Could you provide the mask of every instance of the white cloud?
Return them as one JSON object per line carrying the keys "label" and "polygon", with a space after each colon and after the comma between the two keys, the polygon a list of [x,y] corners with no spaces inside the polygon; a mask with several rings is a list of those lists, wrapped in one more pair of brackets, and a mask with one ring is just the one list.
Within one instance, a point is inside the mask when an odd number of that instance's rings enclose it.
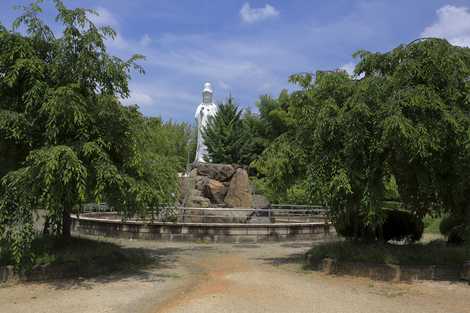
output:
{"label": "white cloud", "polygon": [[146,47],[152,42],[152,38],[147,34],[144,34],[140,41],[140,45],[144,47]]}
{"label": "white cloud", "polygon": [[350,62],[348,63],[347,63],[341,66],[340,69],[345,70],[348,74],[352,76],[353,74],[354,76],[355,63],[351,62]]}
{"label": "white cloud", "polygon": [[148,106],[152,105],[154,102],[154,100],[151,95],[141,91],[135,91],[131,90],[130,93],[130,97],[125,99],[121,99],[124,104],[127,105],[133,105],[137,104],[139,107]]}
{"label": "white cloud", "polygon": [[450,5],[446,5],[436,11],[437,17],[437,21],[433,24],[425,28],[421,35],[424,37],[435,37],[444,38],[454,45],[470,47],[470,13],[467,7],[458,7]]}
{"label": "white cloud", "polygon": [[118,22],[117,18],[107,9],[103,7],[98,7],[94,9],[96,11],[98,15],[90,14],[89,17],[92,22],[96,25],[101,26],[108,26],[117,27],[119,23]]}
{"label": "white cloud", "polygon": [[127,39],[125,39],[118,31],[114,39],[108,38],[106,42],[106,45],[110,47],[115,48],[122,50],[126,50],[132,47],[132,46]]}
{"label": "white cloud", "polygon": [[230,90],[231,88],[231,86],[225,82],[224,81],[220,81],[218,82],[220,87],[224,90]]}
{"label": "white cloud", "polygon": [[242,7],[240,11],[240,16],[243,22],[249,23],[253,23],[256,22],[270,18],[273,18],[279,16],[279,11],[277,10],[272,6],[268,4],[267,3],[264,7],[258,8],[252,8],[249,3],[245,3]]}
{"label": "white cloud", "polygon": [[137,105],[145,111],[158,113],[155,115],[163,115],[167,118],[172,117],[172,115],[187,114],[188,112],[188,107],[196,107],[199,102],[201,97],[200,93],[192,94],[174,83],[165,81],[165,79],[161,79],[149,80],[145,79],[138,82],[131,82],[129,86],[130,92],[130,97],[126,99],[120,99],[124,105]]}

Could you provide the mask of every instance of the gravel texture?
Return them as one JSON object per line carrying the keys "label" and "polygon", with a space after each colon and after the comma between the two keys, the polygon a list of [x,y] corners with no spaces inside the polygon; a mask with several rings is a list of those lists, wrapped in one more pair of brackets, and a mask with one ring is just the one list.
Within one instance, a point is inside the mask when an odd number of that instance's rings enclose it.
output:
{"label": "gravel texture", "polygon": [[338,277],[302,270],[302,254],[311,247],[312,243],[249,245],[231,245],[168,243],[144,241],[114,241],[126,247],[144,249],[157,260],[154,268],[93,278],[0,286],[0,312],[17,313],[86,313],[108,312],[177,313],[181,312],[202,313],[259,313],[263,312],[276,313],[333,313],[378,313],[382,312],[399,313],[470,313],[470,286],[462,283],[432,282],[421,282],[412,284],[379,282],[346,276]]}

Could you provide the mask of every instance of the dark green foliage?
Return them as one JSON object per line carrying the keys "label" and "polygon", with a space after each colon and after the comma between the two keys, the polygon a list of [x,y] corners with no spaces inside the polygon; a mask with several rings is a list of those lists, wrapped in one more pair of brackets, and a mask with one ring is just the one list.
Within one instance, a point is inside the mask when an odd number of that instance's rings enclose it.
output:
{"label": "dark green foliage", "polygon": [[306,182],[306,170],[307,170],[304,147],[299,146],[300,144],[296,134],[297,122],[290,111],[290,103],[292,99],[286,90],[283,90],[277,99],[271,97],[266,95],[261,97],[257,104],[259,111],[254,124],[257,125],[256,131],[252,132],[260,147],[265,147],[262,151],[258,153],[251,163],[252,168],[258,176],[257,187],[262,193],[266,194],[271,201],[275,203],[292,203],[301,204],[316,203],[317,199],[311,193]]}
{"label": "dark green foliage", "polygon": [[[384,199],[401,201],[404,207],[420,219],[430,212],[449,211],[462,217],[466,225],[470,225],[470,185],[467,178],[470,174],[470,95],[470,49],[452,46],[447,41],[439,39],[427,39],[400,46],[388,53],[372,53],[361,51],[356,54],[360,59],[355,71],[363,76],[352,78],[342,71],[295,75],[290,79],[303,89],[291,95],[289,112],[297,123],[290,141],[297,140],[308,162],[308,185],[331,210],[331,218],[336,224],[352,223],[347,229],[356,229],[363,225],[374,234],[381,229],[386,217],[382,208]],[[353,231],[354,236],[368,236],[368,232]]]}
{"label": "dark green foliage", "polygon": [[455,215],[448,215],[443,218],[439,226],[440,233],[447,236],[449,242],[451,243],[458,244],[463,242],[470,237],[468,233],[468,225],[465,225],[464,220],[461,216]]}
{"label": "dark green foliage", "polygon": [[384,186],[385,190],[384,191],[384,200],[389,201],[398,201],[400,200],[400,196],[398,190],[398,188],[395,177],[393,175],[388,178],[387,177]]}
{"label": "dark green foliage", "polygon": [[400,241],[404,240],[407,242],[415,242],[420,240],[422,236],[424,228],[424,224],[421,219],[418,218],[413,214],[407,211],[401,210],[386,210],[386,216],[384,224],[382,226],[382,238],[385,243],[391,240],[396,241]]}
{"label": "dark green foliage", "polygon": [[384,223],[378,227],[370,227],[363,222],[360,216],[347,215],[345,214],[336,217],[335,224],[337,233],[346,238],[360,238],[368,240],[380,240],[386,242],[391,241],[389,240],[398,241],[414,242],[420,240],[422,236],[424,228],[424,223],[412,213],[407,211],[394,209],[383,209],[381,213],[384,217]]}
{"label": "dark green foliage", "polygon": [[149,150],[144,144],[147,126],[136,107],[123,107],[118,100],[129,95],[128,81],[132,69],[143,70],[135,63],[142,56],[136,55],[125,61],[108,54],[105,45],[105,40],[116,35],[110,27],[97,27],[87,18],[93,11],[78,8],[71,10],[66,8],[60,0],[54,0],[58,12],[57,21],[61,23],[63,33],[61,37],[56,37],[47,25],[40,20],[38,1],[24,9],[24,14],[15,21],[15,27],[24,26],[26,30],[25,34],[0,27],[0,73],[3,77],[0,81],[0,143],[2,163],[0,173],[0,238],[7,242],[17,264],[28,262],[28,251],[34,236],[32,224],[34,212],[38,209],[46,210],[51,234],[60,234],[66,237],[70,235],[70,213],[79,212],[82,205],[87,202],[105,202],[125,216],[144,215],[169,203],[173,203],[177,184],[175,166],[171,159]]}
{"label": "dark green foliage", "polygon": [[315,245],[307,254],[307,260],[313,263],[317,263],[324,258],[328,257],[336,259],[341,262],[362,262],[368,264],[372,263],[422,266],[433,265],[445,265],[454,266],[460,268],[464,262],[470,258],[470,246],[458,246],[448,245],[443,241],[434,241],[426,244],[420,243],[405,245],[396,245],[378,242],[374,243],[359,241],[346,240]]}
{"label": "dark green foliage", "polygon": [[[260,180],[268,194],[267,194],[271,201],[276,202],[284,202],[289,201],[288,196],[290,188],[299,188],[301,185],[294,187],[297,184],[301,184],[301,178],[304,177],[305,171],[303,155],[303,150],[296,145],[287,135],[281,135],[265,150],[259,158],[251,164],[257,170]],[[297,193],[297,198],[300,198]]]}
{"label": "dark green foliage", "polygon": [[209,158],[207,161],[214,163],[237,164],[243,164],[242,155],[242,150],[247,140],[246,134],[241,117],[242,112],[235,103],[232,97],[230,97],[227,102],[219,105],[216,115],[211,118],[204,130],[203,135],[208,152]]}

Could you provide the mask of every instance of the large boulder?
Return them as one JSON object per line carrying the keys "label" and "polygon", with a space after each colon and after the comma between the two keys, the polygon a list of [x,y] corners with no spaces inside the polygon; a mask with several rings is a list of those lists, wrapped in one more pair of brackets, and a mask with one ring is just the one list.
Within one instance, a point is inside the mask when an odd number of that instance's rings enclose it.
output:
{"label": "large boulder", "polygon": [[250,189],[249,177],[245,169],[238,168],[233,176],[224,201],[229,207],[237,207],[250,208],[253,206],[253,202],[252,195]]}
{"label": "large boulder", "polygon": [[209,179],[207,183],[204,186],[203,195],[211,200],[212,203],[220,204],[224,204],[224,199],[227,192],[227,187],[222,183],[218,181],[213,179]]}
{"label": "large boulder", "polygon": [[207,184],[209,184],[210,178],[205,176],[195,176],[194,179],[194,188],[201,191],[202,192],[204,192],[205,189]]}
{"label": "large boulder", "polygon": [[197,174],[200,176],[204,176],[223,182],[229,181],[235,173],[235,167],[231,165],[225,164],[218,164],[202,163],[197,164]]}
{"label": "large boulder", "polygon": [[192,189],[186,200],[185,206],[187,207],[206,208],[210,207],[210,200],[207,198],[202,196],[202,195],[201,191],[194,189]]}
{"label": "large boulder", "polygon": [[271,208],[271,204],[269,200],[264,195],[256,194],[253,197],[253,207],[256,209],[267,209]]}

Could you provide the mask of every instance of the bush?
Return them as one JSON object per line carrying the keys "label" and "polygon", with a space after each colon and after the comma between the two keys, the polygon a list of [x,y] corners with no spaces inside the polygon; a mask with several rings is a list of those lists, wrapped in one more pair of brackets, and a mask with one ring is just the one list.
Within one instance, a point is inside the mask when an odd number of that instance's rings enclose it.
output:
{"label": "bush", "polygon": [[468,231],[468,227],[465,226],[463,217],[453,214],[447,216],[443,218],[440,224],[439,229],[441,233],[448,238],[449,243],[459,244],[464,242],[466,234]]}
{"label": "bush", "polygon": [[415,242],[420,240],[422,236],[424,229],[424,224],[421,219],[420,219],[413,214],[407,211],[401,210],[392,210],[386,209],[387,215],[385,222],[382,227],[382,237],[385,243],[391,240],[399,241],[404,240],[411,242]]}
{"label": "bush", "polygon": [[351,238],[371,240],[383,240],[385,243],[391,240],[400,241],[405,240],[408,242],[412,242],[419,241],[422,236],[424,228],[424,223],[417,217],[413,214],[407,211],[395,209],[383,209],[385,214],[385,219],[381,229],[372,229],[363,223],[359,215],[354,215],[348,216],[344,215],[336,219],[335,223],[335,227],[338,234],[347,238]]}

